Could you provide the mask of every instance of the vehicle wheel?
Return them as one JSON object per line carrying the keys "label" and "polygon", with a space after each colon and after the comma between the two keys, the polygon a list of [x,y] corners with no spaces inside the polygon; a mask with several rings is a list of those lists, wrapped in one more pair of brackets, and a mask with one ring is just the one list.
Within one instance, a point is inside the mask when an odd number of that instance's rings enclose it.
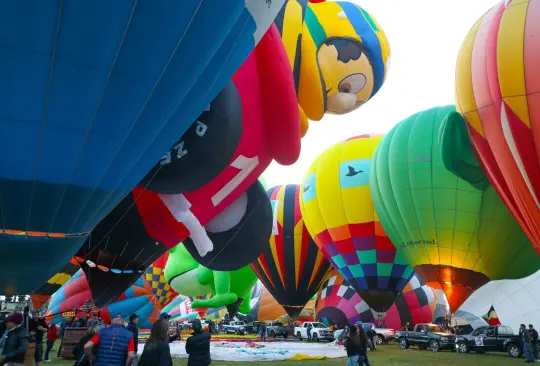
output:
{"label": "vehicle wheel", "polygon": [[400,348],[403,349],[408,349],[409,347],[408,341],[404,338],[400,338],[399,340]]}
{"label": "vehicle wheel", "polygon": [[276,338],[276,334],[273,330],[272,332],[271,330],[270,337],[275,338]]}
{"label": "vehicle wheel", "polygon": [[430,343],[430,349],[434,352],[439,352],[440,350],[440,346],[438,341],[436,340],[431,340]]}
{"label": "vehicle wheel", "polygon": [[377,335],[377,337],[376,344],[378,345],[382,345],[384,342],[384,337],[381,335]]}
{"label": "vehicle wheel", "polygon": [[458,349],[460,353],[468,353],[470,352],[469,347],[465,342],[459,342],[458,345]]}
{"label": "vehicle wheel", "polygon": [[316,333],[315,332],[312,336],[312,340],[316,342],[319,342],[318,334]]}
{"label": "vehicle wheel", "polygon": [[296,336],[298,340],[300,340],[301,342],[302,338],[301,333],[299,332],[297,332]]}
{"label": "vehicle wheel", "polygon": [[507,349],[509,356],[514,357],[512,358],[517,358],[521,357],[521,354],[522,352],[520,347],[514,344],[510,344],[507,348]]}
{"label": "vehicle wheel", "polygon": [[284,338],[288,338],[288,334],[286,333],[284,333],[283,336]]}

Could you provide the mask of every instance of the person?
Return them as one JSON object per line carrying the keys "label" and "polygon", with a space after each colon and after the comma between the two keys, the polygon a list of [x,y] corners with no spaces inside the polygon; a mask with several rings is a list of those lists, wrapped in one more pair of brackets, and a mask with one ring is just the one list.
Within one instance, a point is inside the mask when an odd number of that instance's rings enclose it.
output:
{"label": "person", "polygon": [[168,339],[168,333],[169,327],[167,319],[160,319],[155,322],[151,330],[151,333],[144,347],[138,366],[173,366]]}
{"label": "person", "polygon": [[[121,314],[117,314],[112,320],[110,326],[101,330],[91,338],[84,347],[84,351],[88,358],[90,364],[96,366],[131,366],[134,356],[134,345],[133,334],[124,327],[124,320]],[[93,350],[96,346],[95,359],[94,357]]]}
{"label": "person", "polygon": [[139,333],[137,325],[138,325],[138,315],[136,314],[131,314],[129,318],[129,323],[127,327],[128,330],[133,334],[134,346],[134,353],[133,366],[137,365],[138,344],[139,338],[138,333]]}
{"label": "person", "polygon": [[309,323],[308,324],[306,332],[307,330],[307,337],[309,343],[311,340],[311,335],[312,325],[313,324]]}
{"label": "person", "polygon": [[366,366],[370,366],[369,360],[368,357],[367,350],[369,343],[367,335],[362,323],[360,321],[356,326],[356,331],[358,335],[359,341],[359,349],[360,353],[358,362],[359,366],[363,366],[365,364]]}
{"label": "person", "polygon": [[263,321],[260,325],[259,330],[259,334],[261,339],[261,343],[263,341],[265,341],[266,335],[266,325]]}
{"label": "person", "polygon": [[410,322],[407,322],[406,325],[407,329],[405,330],[409,331],[413,331],[414,329]]}
{"label": "person", "polygon": [[369,339],[371,342],[371,350],[374,351],[376,350],[377,335],[374,329],[373,330],[374,326],[372,325],[370,325],[368,332],[367,330],[367,335]]}
{"label": "person", "polygon": [[64,320],[60,325],[60,330],[59,334],[60,340],[60,345],[57,351],[57,358],[60,358],[61,356],[61,352],[63,345],[65,329],[69,326],[70,322],[68,319],[66,320]]}
{"label": "person", "polygon": [[84,346],[91,340],[94,335],[98,333],[98,327],[99,326],[95,325],[88,328],[87,332],[83,335],[79,341],[74,347],[72,352],[75,360],[74,366],[90,366],[88,358],[84,352]]}
{"label": "person", "polygon": [[4,313],[0,313],[0,337],[2,336],[6,329],[5,324],[6,317]]}
{"label": "person", "polygon": [[526,328],[525,324],[521,324],[520,327],[520,333],[523,346],[523,350],[526,361],[528,363],[534,362],[531,352],[531,335],[529,331]]}
{"label": "person", "polygon": [[356,331],[351,331],[344,340],[344,344],[347,354],[348,358],[346,366],[355,366],[358,364],[360,356],[360,342],[359,333]]}
{"label": "person", "polygon": [[194,331],[191,337],[187,338],[186,343],[186,351],[189,356],[188,361],[188,366],[207,366],[211,364],[210,349],[210,345],[211,335],[207,332],[202,331],[202,325],[199,319],[195,319],[192,323],[192,326]]}
{"label": "person", "polygon": [[47,334],[47,338],[46,349],[44,359],[47,362],[49,362],[49,355],[56,340],[58,336],[58,330],[56,326],[57,325],[51,325],[48,330]]}
{"label": "person", "polygon": [[529,323],[529,330],[531,337],[531,348],[532,358],[537,362],[539,362],[538,347],[539,335],[536,329],[534,329],[533,325]]}
{"label": "person", "polygon": [[2,335],[0,341],[0,364],[15,365],[24,364],[26,353],[28,349],[28,334],[26,328],[22,326],[23,316],[20,312],[13,312],[6,318],[5,323],[6,330]]}
{"label": "person", "polygon": [[89,328],[99,324],[99,321],[96,313],[94,313],[91,318],[92,319],[88,320],[87,324]]}
{"label": "person", "polygon": [[43,342],[44,334],[48,331],[48,327],[44,319],[39,317],[39,313],[36,309],[32,313],[32,318],[29,322],[29,326],[28,329],[30,337],[35,339],[35,349],[34,358],[36,366],[40,366],[42,360],[43,354]]}

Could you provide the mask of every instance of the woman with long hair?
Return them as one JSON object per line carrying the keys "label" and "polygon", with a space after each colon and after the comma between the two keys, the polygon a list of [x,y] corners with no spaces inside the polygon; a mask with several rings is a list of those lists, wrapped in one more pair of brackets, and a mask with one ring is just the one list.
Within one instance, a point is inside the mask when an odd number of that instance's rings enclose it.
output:
{"label": "woman with long hair", "polygon": [[169,330],[169,323],[167,319],[161,319],[155,322],[151,330],[151,333],[144,347],[143,352],[139,361],[138,366],[173,366],[171,354],[170,353],[168,330]]}
{"label": "woman with long hair", "polygon": [[360,341],[358,332],[354,326],[350,326],[349,329],[350,329],[344,340],[344,344],[348,357],[347,366],[355,366],[358,364],[360,356]]}
{"label": "woman with long hair", "polygon": [[367,334],[362,324],[361,323],[356,325],[356,332],[358,336],[358,345],[359,355],[358,364],[359,366],[363,366],[365,364],[366,366],[370,366],[370,365],[367,352],[368,345],[369,343]]}

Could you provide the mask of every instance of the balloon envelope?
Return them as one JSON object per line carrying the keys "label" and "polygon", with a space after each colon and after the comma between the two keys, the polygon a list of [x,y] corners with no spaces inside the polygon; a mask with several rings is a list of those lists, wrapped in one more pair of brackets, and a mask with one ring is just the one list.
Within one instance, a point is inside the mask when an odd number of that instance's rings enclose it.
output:
{"label": "balloon envelope", "polygon": [[120,1],[110,2],[5,2],[0,5],[0,18],[2,41],[0,79],[4,81],[0,101],[0,136],[4,137],[0,145],[0,191],[2,198],[0,248],[3,273],[0,279],[0,292],[6,294],[29,294],[68,262],[96,224],[136,185],[225,85],[269,27],[285,1],[231,0],[225,5],[220,1],[188,2]]}
{"label": "balloon envelope", "polygon": [[[419,276],[430,286],[444,290],[453,312],[457,309],[472,292],[492,279],[503,278],[519,278],[530,274],[537,270],[540,264],[536,253],[515,221],[488,183],[483,189],[476,188],[447,169],[442,156],[464,154],[456,145],[441,145],[445,131],[441,127],[455,112],[454,106],[433,108],[413,115],[400,123],[389,132],[380,143],[373,160],[370,186],[376,210],[383,226],[394,244]],[[477,161],[472,154],[467,160],[471,171]]]}
{"label": "balloon envelope", "polygon": [[305,223],[316,243],[332,264],[357,291],[371,307],[381,312],[388,310],[397,295],[407,283],[413,273],[402,254],[398,252],[384,231],[375,212],[369,185],[369,179],[371,172],[371,159],[377,145],[383,136],[363,135],[338,143],[317,157],[304,177],[302,191],[300,195],[300,205]]}
{"label": "balloon envelope", "polygon": [[469,32],[459,52],[456,70],[456,102],[458,110],[465,118],[468,132],[481,163],[497,191],[526,233],[540,255],[540,170],[539,166],[540,146],[538,138],[540,134],[540,75],[537,71],[540,60],[540,39],[537,25],[540,21],[540,6],[537,1],[527,0],[521,1],[514,0],[499,2],[478,21]]}
{"label": "balloon envelope", "polygon": [[265,246],[261,255],[251,265],[257,275],[276,300],[280,303],[291,317],[297,316],[310,298],[315,294],[325,275],[330,269],[330,264],[310,236],[303,220],[299,205],[300,185],[287,185],[274,187],[268,190],[267,194],[271,202],[273,211],[273,226],[269,244]]}

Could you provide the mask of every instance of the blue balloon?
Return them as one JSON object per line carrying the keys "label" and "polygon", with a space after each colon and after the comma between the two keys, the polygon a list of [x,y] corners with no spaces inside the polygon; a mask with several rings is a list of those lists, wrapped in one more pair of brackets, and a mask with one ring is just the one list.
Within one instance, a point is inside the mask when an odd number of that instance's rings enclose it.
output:
{"label": "blue balloon", "polygon": [[7,0],[0,2],[0,176],[0,269],[0,294],[22,294],[31,292],[61,268],[85,241],[90,231],[131,190],[174,144],[225,85],[262,36],[283,4],[285,0],[197,0],[115,0],[71,1]]}

